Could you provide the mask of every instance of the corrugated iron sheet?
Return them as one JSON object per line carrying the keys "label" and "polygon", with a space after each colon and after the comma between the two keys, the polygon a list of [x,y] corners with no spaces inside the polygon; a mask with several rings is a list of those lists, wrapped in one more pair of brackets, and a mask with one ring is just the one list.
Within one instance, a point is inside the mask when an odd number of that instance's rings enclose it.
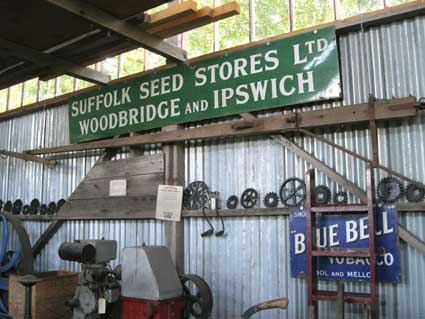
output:
{"label": "corrugated iron sheet", "polygon": [[[201,238],[200,233],[208,227],[202,218],[185,219],[186,272],[199,274],[207,279],[213,289],[215,304],[212,318],[222,319],[239,318],[243,310],[257,302],[284,296],[290,299],[288,311],[271,311],[259,314],[254,318],[306,318],[306,286],[304,281],[290,277],[288,226],[288,217],[244,217],[225,219],[227,234],[224,238]],[[339,39],[344,98],[342,105],[366,102],[369,94],[382,98],[402,97],[410,95],[425,96],[425,18],[417,18],[373,28],[366,31],[347,34]],[[223,199],[233,194],[240,195],[245,188],[254,187],[263,195],[270,191],[277,191],[284,180],[294,176],[302,178],[309,165],[274,141],[264,137],[244,137],[203,143],[191,142],[186,144],[186,183],[203,179],[212,189],[220,191]],[[15,199],[19,197],[26,201],[36,197],[46,202],[68,196],[98,158],[98,151],[61,156],[59,166],[53,170],[34,164],[12,159],[0,159],[0,194],[2,199]],[[71,221],[64,225],[37,259],[37,270],[77,269],[77,265],[60,261],[56,254],[60,243],[67,240],[102,237],[118,240],[120,252],[123,247],[139,244],[164,244],[164,232],[162,223],[157,221]],[[378,133],[381,162],[395,170],[421,181],[425,181],[425,111],[416,120],[409,119],[380,124]],[[425,318],[425,305],[421,291],[425,285],[425,256],[401,241],[402,284],[380,284],[380,318],[419,319]],[[20,150],[42,146],[52,146],[68,144],[67,109],[63,106],[0,123],[0,148]],[[365,188],[364,176],[365,164],[320,142],[294,135],[294,141],[355,183]],[[339,144],[366,156],[371,156],[367,130],[353,127],[348,127],[317,132]],[[425,241],[425,216],[419,212],[400,215],[400,223]],[[25,222],[33,244],[47,227],[46,222]],[[321,318],[334,318],[334,304],[320,304]],[[348,306],[346,318],[361,318],[361,306]],[[325,175],[318,174],[318,183],[326,184],[334,191],[341,189]],[[337,107],[342,103],[332,103],[303,108],[303,110]],[[367,288],[360,284],[348,284],[348,290],[363,291]],[[146,153],[159,152],[158,148],[153,144]],[[334,283],[321,283],[332,288]],[[213,220],[214,225],[219,226],[219,220]],[[350,194],[350,201],[358,200]],[[264,113],[260,116],[268,116],[273,113]],[[378,178],[386,175],[378,172]],[[127,156],[124,152],[119,157]]]}

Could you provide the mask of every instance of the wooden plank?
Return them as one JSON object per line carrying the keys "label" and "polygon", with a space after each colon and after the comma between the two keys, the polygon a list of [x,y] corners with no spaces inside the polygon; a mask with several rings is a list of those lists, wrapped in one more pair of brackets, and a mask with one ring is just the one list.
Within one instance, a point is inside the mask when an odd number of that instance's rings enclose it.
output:
{"label": "wooden plank", "polygon": [[146,197],[137,197],[123,198],[119,197],[113,198],[106,198],[99,200],[95,199],[91,200],[78,200],[68,201],[62,208],[63,213],[59,214],[56,218],[59,220],[82,220],[105,219],[155,219],[156,201],[156,197]]}
{"label": "wooden plank", "polygon": [[233,16],[240,14],[240,6],[239,2],[235,1],[234,2],[230,2],[218,7],[214,8],[212,12],[213,22],[217,22],[217,21],[232,17]]}
{"label": "wooden plank", "polygon": [[195,14],[197,9],[197,3],[194,1],[184,1],[184,2],[169,7],[156,13],[149,15],[145,15],[145,24],[141,25],[141,28],[148,30],[161,24],[167,23],[174,20],[179,19],[186,16],[190,14]]}
{"label": "wooden plank", "polygon": [[406,242],[408,244],[412,246],[422,253],[423,254],[425,254],[425,242],[420,239],[415,235],[399,224],[399,234],[400,238]]}
{"label": "wooden plank", "polygon": [[[173,145],[166,145],[163,150],[165,155],[165,183],[169,185],[176,185],[185,186],[185,171],[184,144],[180,144]],[[165,242],[170,251],[179,273],[183,274],[185,269],[184,264],[184,221],[176,222],[167,221],[164,222]],[[181,129],[178,125],[163,127],[163,131],[177,132]]]}
{"label": "wooden plank", "polygon": [[179,63],[187,61],[187,52],[178,47],[142,30],[138,27],[132,25],[109,14],[86,2],[79,0],[48,0],[49,2],[75,14],[93,22],[112,31],[117,33],[126,38],[136,42],[143,47],[153,52],[161,55],[172,61]]}
{"label": "wooden plank", "polygon": [[87,175],[88,180],[89,179],[116,178],[134,175],[138,175],[158,173],[164,172],[164,163],[162,154],[158,154],[154,155],[134,157],[130,158],[121,160],[109,161],[100,162],[94,165]]}
{"label": "wooden plank", "polygon": [[64,222],[65,221],[57,220],[53,220],[37,241],[32,248],[32,252],[35,259],[38,256],[44,248],[57,231],[60,229]]}
{"label": "wooden plank", "polygon": [[240,13],[240,5],[236,2],[231,2],[218,7],[214,9],[207,7],[202,8],[195,13],[187,15],[181,18],[177,19],[152,27],[147,27],[147,31],[152,34],[157,35],[162,38],[168,38],[176,35],[208,24],[214,22],[231,17]]}
{"label": "wooden plank", "polygon": [[[49,154],[76,151],[148,144],[179,142],[190,140],[233,137],[238,136],[257,135],[278,132],[288,130],[294,130],[297,126],[296,122],[298,121],[298,127],[303,128],[307,128],[348,124],[360,123],[368,121],[368,103],[349,106],[320,110],[296,113],[292,113],[285,115],[272,116],[260,119],[254,119],[258,123],[254,127],[246,129],[235,129],[234,125],[239,122],[232,122],[181,130],[177,132],[164,132],[127,137],[114,140],[110,139],[79,144],[32,150],[26,152],[33,155]],[[410,97],[389,102],[385,102],[377,103],[376,120],[382,120],[396,118],[403,118],[417,115],[416,102],[416,98]],[[403,106],[396,109],[391,109],[392,106],[398,106]]]}
{"label": "wooden plank", "polygon": [[3,54],[16,56],[36,64],[41,67],[51,69],[56,72],[63,73],[76,77],[80,79],[98,84],[105,85],[109,83],[112,78],[108,75],[89,68],[84,67],[63,59],[22,45],[0,38],[0,50]]}
{"label": "wooden plank", "polygon": [[150,34],[158,36],[162,38],[167,38],[184,32],[210,23],[213,21],[212,16],[212,9],[208,7],[203,7],[195,13],[185,16],[179,19],[173,20],[168,22],[149,29],[146,31]]}
{"label": "wooden plank", "polygon": [[50,168],[54,168],[55,167],[57,163],[55,160],[51,160],[35,156],[28,154],[18,152],[14,152],[5,150],[0,150],[0,156],[6,156],[20,159],[25,161],[29,161],[38,163],[42,163]]}
{"label": "wooden plank", "polygon": [[[164,180],[164,174],[162,173],[138,175],[116,178],[115,179],[125,179],[127,182],[127,193],[126,197],[156,196],[159,184],[162,184]],[[114,179],[105,178],[103,179],[85,179],[77,188],[69,198],[71,200],[94,199],[101,199],[109,197],[110,187],[110,181]]]}

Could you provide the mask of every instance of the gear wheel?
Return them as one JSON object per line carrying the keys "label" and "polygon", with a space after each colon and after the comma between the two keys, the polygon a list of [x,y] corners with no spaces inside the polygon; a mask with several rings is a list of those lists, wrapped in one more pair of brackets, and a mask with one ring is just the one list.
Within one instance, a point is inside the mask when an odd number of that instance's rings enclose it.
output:
{"label": "gear wheel", "polygon": [[12,212],[13,205],[12,201],[8,200],[9,201],[6,201],[3,207],[3,209],[4,211],[9,213]]}
{"label": "gear wheel", "polygon": [[340,191],[334,194],[334,203],[339,204],[347,204],[348,202],[348,196],[347,192],[343,191]]}
{"label": "gear wheel", "polygon": [[306,186],[305,182],[301,179],[297,178],[288,178],[282,185],[280,189],[280,197],[283,204],[289,207],[293,207],[300,206],[305,199],[306,195]]}
{"label": "gear wheel", "polygon": [[227,200],[226,205],[228,209],[236,209],[238,205],[239,201],[238,197],[235,195],[230,196]]}
{"label": "gear wheel", "polygon": [[30,203],[29,210],[29,214],[32,215],[36,215],[38,212],[40,208],[40,201],[37,199],[33,199]]}
{"label": "gear wheel", "polygon": [[325,185],[319,185],[314,188],[314,200],[315,204],[324,205],[324,204],[328,204],[331,198],[331,192],[329,188]]}
{"label": "gear wheel", "polygon": [[258,198],[258,193],[255,189],[251,188],[247,188],[242,194],[241,199],[241,205],[245,208],[250,208],[254,207],[257,202]]}
{"label": "gear wheel", "polygon": [[279,199],[277,193],[273,192],[270,192],[266,194],[263,200],[264,205],[268,208],[272,208],[277,207]]}
{"label": "gear wheel", "polygon": [[209,189],[206,183],[199,181],[194,181],[185,189],[183,199],[183,204],[186,209],[191,210],[195,210],[204,208],[208,208],[210,204],[210,200]]}
{"label": "gear wheel", "polygon": [[423,201],[423,200],[425,197],[425,189],[413,183],[410,183],[406,189],[406,197],[409,202],[418,202]]}
{"label": "gear wheel", "polygon": [[23,206],[23,204],[22,200],[18,199],[13,203],[12,212],[15,216],[16,215],[20,214]]}
{"label": "gear wheel", "polygon": [[379,201],[385,204],[391,204],[402,198],[404,194],[404,187],[400,180],[393,177],[386,177],[379,182],[377,186],[377,196]]}

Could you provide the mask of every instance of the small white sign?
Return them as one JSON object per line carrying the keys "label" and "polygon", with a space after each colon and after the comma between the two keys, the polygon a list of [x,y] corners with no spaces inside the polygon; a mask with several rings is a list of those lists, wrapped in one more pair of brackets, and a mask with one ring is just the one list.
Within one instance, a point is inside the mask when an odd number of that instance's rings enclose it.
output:
{"label": "small white sign", "polygon": [[175,221],[179,222],[181,219],[182,204],[183,192],[183,186],[165,185],[159,185],[158,188],[157,200],[156,211],[156,219],[166,220],[171,221]]}
{"label": "small white sign", "polygon": [[103,298],[99,298],[98,301],[98,314],[105,314],[106,312],[106,300]]}
{"label": "small white sign", "polygon": [[126,196],[127,194],[127,180],[125,179],[122,179],[118,180],[112,180],[110,181],[109,196],[114,197],[122,196]]}

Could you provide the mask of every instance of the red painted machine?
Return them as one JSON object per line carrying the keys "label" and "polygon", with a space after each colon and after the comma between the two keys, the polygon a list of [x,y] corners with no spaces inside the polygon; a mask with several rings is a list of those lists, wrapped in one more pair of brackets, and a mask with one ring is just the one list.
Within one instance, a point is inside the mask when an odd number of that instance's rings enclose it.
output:
{"label": "red painted machine", "polygon": [[191,314],[198,318],[209,318],[212,310],[212,297],[210,289],[204,280],[198,276],[190,275],[184,275],[179,277],[169,251],[166,247],[158,246],[141,246],[139,247],[131,247],[123,249],[122,280],[121,292],[123,312],[123,319],[180,319],[189,318]]}

